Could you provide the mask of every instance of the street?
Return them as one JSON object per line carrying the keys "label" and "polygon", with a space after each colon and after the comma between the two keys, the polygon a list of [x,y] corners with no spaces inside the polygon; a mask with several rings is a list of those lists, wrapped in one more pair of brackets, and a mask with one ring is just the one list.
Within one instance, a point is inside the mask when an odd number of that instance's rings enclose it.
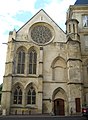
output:
{"label": "street", "polygon": [[55,116],[20,116],[16,115],[18,116],[0,116],[0,120],[87,120],[87,118],[80,116],[67,116],[63,117]]}

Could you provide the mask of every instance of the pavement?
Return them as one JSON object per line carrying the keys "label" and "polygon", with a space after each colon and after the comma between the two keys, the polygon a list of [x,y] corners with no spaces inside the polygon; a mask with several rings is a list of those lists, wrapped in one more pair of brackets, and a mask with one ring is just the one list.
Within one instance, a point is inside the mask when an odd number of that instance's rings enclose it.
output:
{"label": "pavement", "polygon": [[0,120],[87,120],[87,118],[80,116],[56,116],[42,115],[12,115],[8,116],[0,116]]}

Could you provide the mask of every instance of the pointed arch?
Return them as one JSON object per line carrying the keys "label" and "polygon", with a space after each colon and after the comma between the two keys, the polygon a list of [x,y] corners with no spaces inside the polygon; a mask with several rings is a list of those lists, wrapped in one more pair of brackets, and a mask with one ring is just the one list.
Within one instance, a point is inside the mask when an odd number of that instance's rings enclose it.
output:
{"label": "pointed arch", "polygon": [[24,74],[25,68],[25,58],[26,48],[22,46],[18,48],[17,53],[17,73],[20,74]]}
{"label": "pointed arch", "polygon": [[65,100],[67,99],[67,97],[66,93],[64,89],[60,87],[59,87],[57,88],[53,91],[52,99],[54,99],[52,100],[59,98],[61,98]]}
{"label": "pointed arch", "polygon": [[58,56],[59,57],[56,57],[53,61],[51,65],[52,69],[52,79],[56,81],[61,82],[63,81],[66,82],[66,77],[67,79],[66,74],[66,62],[62,57]]}
{"label": "pointed arch", "polygon": [[28,58],[29,63],[28,61],[29,65],[29,69],[28,73],[31,74],[36,74],[37,62],[37,53],[34,47],[31,47],[29,50],[28,55],[29,53],[29,60]]}
{"label": "pointed arch", "polygon": [[19,86],[20,86],[20,87],[23,91],[24,87],[21,82],[17,82],[15,83],[14,84],[12,90],[14,91],[15,88]]}
{"label": "pointed arch", "polygon": [[31,83],[27,85],[26,92],[26,101],[27,99],[26,104],[28,104],[32,105],[36,104],[36,90],[33,83],[31,81]]}
{"label": "pointed arch", "polygon": [[16,51],[16,53],[20,53],[18,52],[22,50],[26,52],[24,53],[27,53],[27,48],[24,46],[19,46]]}
{"label": "pointed arch", "polygon": [[33,86],[30,86],[28,91],[27,94],[27,104],[35,104],[36,102],[36,94],[35,90]]}
{"label": "pointed arch", "polygon": [[36,90],[34,85],[31,81],[31,83],[27,85],[26,90],[26,101],[27,99],[26,103],[28,106],[28,104],[32,105],[36,104]]}
{"label": "pointed arch", "polygon": [[53,111],[55,115],[65,115],[65,111],[67,111],[67,97],[66,93],[64,89],[60,87],[56,88],[53,92],[52,98],[53,102]]}
{"label": "pointed arch", "polygon": [[16,83],[13,87],[12,91],[13,97],[13,104],[22,104],[22,100],[23,90],[22,92],[23,85],[22,87],[21,83]]}
{"label": "pointed arch", "polygon": [[28,49],[28,53],[33,50],[37,51],[35,52],[38,53],[38,48],[36,46],[32,46]]}
{"label": "pointed arch", "polygon": [[[61,57],[59,56],[55,58],[52,63],[51,66],[53,68],[57,65],[58,66],[66,68],[66,61]],[[59,65],[58,63],[59,61]]]}
{"label": "pointed arch", "polygon": [[26,90],[31,86],[33,86],[36,91],[37,91],[38,88],[34,82],[31,82],[27,84],[25,88]]}

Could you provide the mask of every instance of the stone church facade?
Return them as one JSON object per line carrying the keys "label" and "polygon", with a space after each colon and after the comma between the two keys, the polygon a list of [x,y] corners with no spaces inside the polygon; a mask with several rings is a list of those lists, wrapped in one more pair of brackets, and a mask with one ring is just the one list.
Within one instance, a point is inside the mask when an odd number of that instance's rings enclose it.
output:
{"label": "stone church facade", "polygon": [[72,110],[72,114],[77,114],[81,113],[81,109],[83,104],[88,104],[88,47],[88,8],[87,4],[83,4],[79,5],[79,0],[74,4],[70,6],[67,12],[66,29],[66,33],[50,18],[44,10],[41,10],[17,31],[13,31],[9,32],[8,46],[7,51],[7,57],[6,62],[5,73],[3,79],[2,99],[1,104],[3,114],[9,115],[10,114],[50,114],[52,111],[56,115],[70,115]]}

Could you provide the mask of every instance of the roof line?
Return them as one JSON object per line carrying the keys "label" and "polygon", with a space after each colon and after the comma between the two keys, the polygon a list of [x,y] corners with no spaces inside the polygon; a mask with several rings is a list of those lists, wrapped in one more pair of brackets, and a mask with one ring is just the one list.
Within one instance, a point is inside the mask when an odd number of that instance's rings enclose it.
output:
{"label": "roof line", "polygon": [[42,9],[40,10],[32,17],[20,28],[17,32],[18,32],[30,21],[39,13]]}
{"label": "roof line", "polygon": [[64,33],[66,34],[66,32],[64,32],[54,20],[42,9],[40,10],[29,20],[15,33],[19,32],[29,21],[30,21],[41,11],[42,11],[54,22],[63,32]]}
{"label": "roof line", "polygon": [[51,17],[42,9],[44,12],[55,24],[66,34],[62,29]]}

